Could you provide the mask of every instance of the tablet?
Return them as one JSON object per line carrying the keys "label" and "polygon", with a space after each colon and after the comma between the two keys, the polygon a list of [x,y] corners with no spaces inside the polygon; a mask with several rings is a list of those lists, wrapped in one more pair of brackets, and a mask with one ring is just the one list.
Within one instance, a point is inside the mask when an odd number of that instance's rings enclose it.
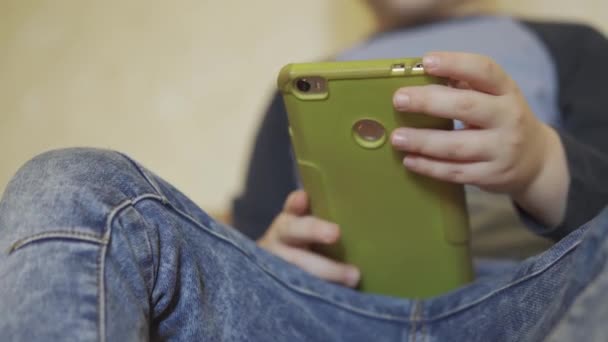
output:
{"label": "tablet", "polygon": [[335,259],[354,264],[360,268],[362,276],[360,286],[360,291],[409,298],[424,298],[442,294],[471,281],[473,276],[469,239],[469,227],[463,186],[436,180],[408,171],[403,165],[404,153],[393,149],[389,139],[392,131],[399,127],[432,128],[446,130],[453,129],[453,121],[421,114],[396,112],[392,104],[393,93],[401,87],[434,84],[446,84],[445,80],[425,74],[420,57],[384,60],[290,64],[282,69],[278,78],[278,87],[283,97],[288,114],[290,135],[301,183],[311,199],[312,215],[337,223],[341,228],[341,238],[337,244],[327,247],[319,247],[319,251]]}

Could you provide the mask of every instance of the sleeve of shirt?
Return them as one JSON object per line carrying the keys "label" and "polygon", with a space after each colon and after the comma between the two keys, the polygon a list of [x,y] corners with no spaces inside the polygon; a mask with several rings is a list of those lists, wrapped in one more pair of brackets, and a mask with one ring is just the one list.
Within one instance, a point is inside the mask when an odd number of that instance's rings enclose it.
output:
{"label": "sleeve of shirt", "polygon": [[[565,236],[597,215],[608,203],[608,69],[604,65],[608,59],[608,42],[602,34],[587,26],[571,24],[527,23],[532,30],[536,32],[545,43],[555,61],[559,78],[559,105],[562,115],[561,120],[562,128],[558,130],[564,147],[571,179],[567,201],[567,207],[564,220],[558,227],[551,228],[543,227],[535,221],[531,226],[537,233],[557,240]],[[525,221],[534,221],[531,217],[524,214]]]}
{"label": "sleeve of shirt", "polygon": [[286,110],[281,96],[277,92],[265,114],[256,136],[247,171],[244,190],[233,202],[232,214],[234,227],[238,229],[250,238],[255,239],[261,237],[276,216],[282,209],[284,201],[289,193],[297,188],[297,184],[291,152],[291,146],[288,131],[288,124]]}

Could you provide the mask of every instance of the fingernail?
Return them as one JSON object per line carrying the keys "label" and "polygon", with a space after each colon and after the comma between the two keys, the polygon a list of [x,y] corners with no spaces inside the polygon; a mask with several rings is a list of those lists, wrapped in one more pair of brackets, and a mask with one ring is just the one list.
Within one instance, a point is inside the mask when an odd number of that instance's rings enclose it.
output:
{"label": "fingernail", "polygon": [[410,102],[410,96],[406,94],[401,93],[397,93],[394,97],[393,102],[394,102],[394,106],[398,109],[406,109]]}
{"label": "fingernail", "polygon": [[407,137],[405,133],[400,131],[395,131],[392,135],[392,144],[395,146],[405,146],[407,143]]}
{"label": "fingernail", "polygon": [[414,166],[416,162],[414,158],[406,157],[405,159],[404,157],[403,164],[407,167],[412,167]]}
{"label": "fingernail", "polygon": [[423,64],[425,68],[429,69],[437,67],[439,64],[439,58],[436,56],[432,55],[428,55],[423,58]]}
{"label": "fingernail", "polygon": [[327,242],[333,242],[336,236],[335,230],[327,228],[323,233],[323,239]]}
{"label": "fingernail", "polygon": [[346,280],[349,286],[353,287],[357,285],[359,283],[360,277],[360,273],[358,269],[354,267],[350,267],[347,272],[346,275]]}

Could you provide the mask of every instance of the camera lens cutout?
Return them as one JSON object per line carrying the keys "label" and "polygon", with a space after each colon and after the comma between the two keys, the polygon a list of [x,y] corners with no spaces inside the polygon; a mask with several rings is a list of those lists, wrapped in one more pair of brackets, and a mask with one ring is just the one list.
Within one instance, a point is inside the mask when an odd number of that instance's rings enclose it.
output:
{"label": "camera lens cutout", "polygon": [[306,75],[293,79],[291,86],[294,94],[302,99],[312,100],[325,98],[328,94],[328,82],[324,77],[311,75],[311,76]]}
{"label": "camera lens cutout", "polygon": [[305,79],[299,79],[298,81],[297,79],[296,85],[297,89],[302,92],[306,92],[310,91],[311,87],[311,86],[310,82]]}

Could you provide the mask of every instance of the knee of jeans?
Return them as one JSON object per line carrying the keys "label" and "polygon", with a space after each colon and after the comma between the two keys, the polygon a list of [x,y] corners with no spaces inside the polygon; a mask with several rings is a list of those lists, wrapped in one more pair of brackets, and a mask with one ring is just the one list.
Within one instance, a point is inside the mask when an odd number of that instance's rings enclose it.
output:
{"label": "knee of jeans", "polygon": [[136,197],[143,193],[155,192],[155,189],[144,176],[142,170],[132,161],[123,155],[115,151],[91,148],[67,148],[45,152],[31,159],[20,169],[9,184],[9,188],[13,186],[35,192],[42,190],[59,190],[63,194],[71,187],[80,189],[84,188],[96,190],[111,189],[123,194],[123,197]]}
{"label": "knee of jeans", "polygon": [[139,168],[129,159],[115,151],[87,148],[71,148],[46,152],[33,158],[20,169],[8,185],[0,205],[0,227],[17,234],[19,238],[52,231],[59,231],[98,236],[102,237],[108,216],[123,203],[146,194],[157,195],[154,186],[150,184]]}

